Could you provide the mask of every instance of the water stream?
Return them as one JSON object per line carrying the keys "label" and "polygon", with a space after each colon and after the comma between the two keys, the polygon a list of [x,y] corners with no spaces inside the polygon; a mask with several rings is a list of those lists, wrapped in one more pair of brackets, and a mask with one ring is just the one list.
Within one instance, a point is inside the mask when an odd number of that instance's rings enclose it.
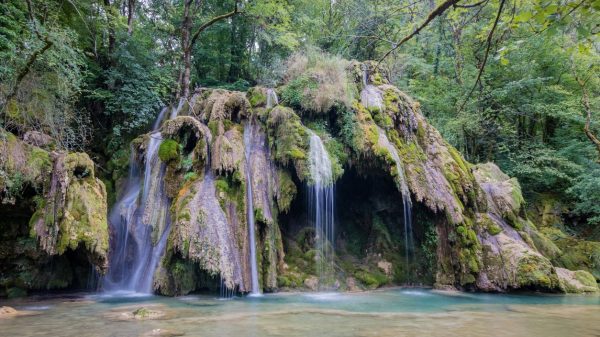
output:
{"label": "water stream", "polygon": [[322,289],[327,286],[331,286],[334,281],[334,188],[331,161],[327,152],[319,136],[309,130],[310,136],[309,167],[312,180],[309,185],[309,206],[315,225],[315,243],[317,254],[317,271],[319,279],[319,284]]}
{"label": "water stream", "polygon": [[277,105],[279,104],[278,98],[277,94],[274,89],[270,88],[268,89],[267,90],[267,95],[266,108],[272,108]]}
{"label": "water stream", "polygon": [[394,160],[396,171],[396,178],[402,197],[403,206],[404,224],[405,250],[405,254],[407,269],[414,253],[414,244],[412,224],[412,203],[409,188],[407,184],[402,161],[395,146],[390,142],[385,132],[382,128],[378,127],[379,138],[378,139],[378,144],[388,150]]}
{"label": "water stream", "polygon": [[[389,140],[384,130],[378,126],[379,139],[378,140],[379,145],[387,149],[394,161],[396,169],[396,180],[399,186],[400,191],[402,195],[404,222],[405,252],[407,271],[406,275],[410,278],[409,271],[409,263],[412,259],[412,255],[414,255],[414,244],[412,224],[412,203],[409,188],[407,184],[402,161],[395,146]],[[368,69],[364,64],[362,68],[363,72],[362,80],[363,88],[360,94],[361,98],[361,104],[367,108],[375,108],[381,110],[384,108],[382,91],[374,85],[368,83]]]}
{"label": "water stream", "polygon": [[251,279],[252,295],[260,295],[259,285],[257,263],[256,253],[255,230],[254,198],[253,193],[252,172],[251,174],[250,164],[252,160],[252,154],[253,150],[251,141],[254,129],[253,124],[250,122],[245,125],[244,132],[245,161],[246,181],[246,200],[247,212],[248,230],[250,250]]}
{"label": "water stream", "polygon": [[158,157],[158,151],[162,138],[161,131],[157,131],[167,110],[162,109],[154,125],[154,129],[149,137],[144,158],[143,170],[140,166],[135,150],[131,148],[130,170],[125,189],[121,197],[115,204],[109,214],[109,220],[114,237],[111,241],[110,263],[108,272],[101,282],[103,290],[112,291],[130,291],[144,293],[151,293],[153,288],[153,276],[159,261],[164,251],[170,229],[170,221],[168,213],[169,201],[164,190],[164,182],[165,166]]}
{"label": "water stream", "polygon": [[362,69],[363,71],[362,82],[363,88],[360,93],[361,103],[367,109],[371,108],[375,108],[379,110],[382,110],[384,106],[383,99],[383,93],[380,89],[373,85],[368,83],[368,69],[363,65]]}

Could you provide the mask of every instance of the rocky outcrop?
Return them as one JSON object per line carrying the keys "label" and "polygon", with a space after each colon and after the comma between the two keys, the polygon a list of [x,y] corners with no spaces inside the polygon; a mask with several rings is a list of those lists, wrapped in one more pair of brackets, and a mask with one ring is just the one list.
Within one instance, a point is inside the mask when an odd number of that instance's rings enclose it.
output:
{"label": "rocky outcrop", "polygon": [[[245,102],[237,94],[219,90],[202,95],[192,107],[198,117],[182,116],[166,122],[161,130],[165,142],[175,142],[178,146],[174,156],[162,156],[167,166],[167,181],[172,199],[171,216],[172,227],[167,248],[163,262],[156,275],[155,288],[161,293],[170,295],[183,294],[205,287],[219,288],[219,281],[228,289],[245,292],[250,290],[249,247],[245,191],[249,187],[245,172],[249,169],[253,188],[254,213],[257,225],[261,282],[264,289],[275,289],[277,285],[277,270],[283,265],[283,251],[281,235],[277,222],[278,209],[288,207],[296,188],[286,174],[278,172],[272,163],[265,133],[258,125],[230,120],[235,109],[244,116]],[[253,159],[246,166],[245,155],[247,149]],[[248,137],[243,137],[248,130]]]}
{"label": "rocky outcrop", "polygon": [[107,267],[108,237],[106,191],[104,185],[95,175],[94,164],[87,154],[58,151],[48,151],[32,144],[50,143],[39,137],[29,134],[28,143],[19,140],[12,134],[2,131],[0,137],[0,193],[1,197],[0,216],[7,220],[2,222],[1,278],[0,282],[7,295],[17,295],[29,290],[77,287],[85,287],[92,265],[98,273],[104,273]]}
{"label": "rocky outcrop", "polygon": [[[282,97],[280,105],[267,105],[267,97],[272,91],[258,86],[245,93],[205,89],[199,90],[179,111],[182,116],[166,121],[160,131],[163,139],[158,156],[166,167],[165,186],[172,205],[169,210],[172,225],[166,252],[155,278],[155,289],[162,294],[177,295],[204,288],[214,289],[223,287],[244,292],[250,289],[249,263],[248,214],[253,215],[256,222],[258,261],[261,289],[272,292],[281,287],[314,288],[314,232],[310,228],[292,229],[293,225],[311,227],[305,219],[282,216],[299,205],[295,197],[302,192],[298,185],[311,182],[308,167],[309,134],[313,132],[321,138],[331,160],[334,179],[339,179],[350,169],[358,176],[371,176],[388,185],[371,193],[389,193],[388,187],[398,189],[397,199],[373,198],[373,210],[347,210],[358,214],[358,230],[369,227],[370,233],[342,233],[344,249],[350,258],[336,262],[336,277],[350,289],[373,288],[407,279],[411,268],[416,270],[423,281],[432,279],[436,287],[489,291],[529,290],[555,292],[589,292],[595,289],[585,269],[594,273],[594,263],[565,253],[569,249],[529,220],[524,209],[525,202],[518,181],[509,177],[492,163],[475,165],[466,161],[422,115],[419,104],[388,82],[376,63],[338,62],[329,67],[300,58],[291,63],[284,85],[276,89]],[[407,209],[397,206],[410,196],[415,211],[419,245],[413,254],[418,260],[411,266],[398,239],[398,219],[406,216]],[[254,209],[248,210],[247,190],[251,186]],[[348,245],[365,242],[366,253]],[[353,265],[363,253],[362,266]]]}

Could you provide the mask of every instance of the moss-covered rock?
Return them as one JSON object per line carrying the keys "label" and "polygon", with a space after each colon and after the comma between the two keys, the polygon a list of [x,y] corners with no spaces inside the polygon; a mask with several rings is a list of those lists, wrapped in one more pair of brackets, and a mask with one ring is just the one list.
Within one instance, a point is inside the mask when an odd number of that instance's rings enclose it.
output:
{"label": "moss-covered rock", "polygon": [[573,271],[567,269],[561,268],[556,268],[557,274],[559,278],[561,288],[564,292],[569,293],[596,293],[600,290],[596,281],[593,275],[586,271],[581,270]]}
{"label": "moss-covered rock", "polygon": [[179,159],[179,144],[175,140],[171,139],[166,139],[161,142],[158,153],[160,160],[166,163],[173,160]]}
{"label": "moss-covered rock", "polygon": [[299,116],[294,113],[292,109],[281,106],[278,106],[271,110],[267,123],[269,140],[273,155],[275,160],[285,165],[293,164],[296,170],[296,173],[300,180],[305,180],[309,178],[308,158],[309,144],[309,134],[302,124]]}
{"label": "moss-covered rock", "polygon": [[[21,141],[11,134],[2,131],[1,145],[0,180],[3,184],[2,205],[13,203],[17,206],[12,209],[0,206],[0,215],[5,219],[0,240],[2,246],[10,247],[10,250],[0,254],[0,271],[4,276],[0,282],[0,287],[6,287],[6,295],[16,294],[31,289],[46,289],[67,288],[82,280],[83,274],[89,273],[91,264],[101,273],[106,271],[108,247],[107,198],[105,186],[95,175],[94,164],[86,153],[48,152],[44,149]],[[15,178],[18,177],[20,189],[15,188]],[[87,268],[80,265],[87,263]]]}

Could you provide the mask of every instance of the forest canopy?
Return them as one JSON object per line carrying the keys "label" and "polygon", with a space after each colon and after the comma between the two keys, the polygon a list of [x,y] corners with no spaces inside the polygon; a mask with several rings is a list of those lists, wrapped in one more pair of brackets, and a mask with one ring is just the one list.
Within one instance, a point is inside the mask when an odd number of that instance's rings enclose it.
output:
{"label": "forest canopy", "polygon": [[244,91],[255,85],[273,87],[283,82],[289,57],[297,53],[327,53],[343,59],[374,60],[390,82],[416,98],[429,121],[471,162],[496,161],[505,172],[518,178],[528,199],[552,198],[564,202],[576,230],[594,230],[600,222],[600,113],[599,0],[373,0],[100,0],[7,0],[0,2],[0,118],[2,127],[18,135],[37,130],[52,137],[59,148],[88,151],[107,177],[125,161],[130,140],[150,126],[162,107],[188,97],[198,86]]}

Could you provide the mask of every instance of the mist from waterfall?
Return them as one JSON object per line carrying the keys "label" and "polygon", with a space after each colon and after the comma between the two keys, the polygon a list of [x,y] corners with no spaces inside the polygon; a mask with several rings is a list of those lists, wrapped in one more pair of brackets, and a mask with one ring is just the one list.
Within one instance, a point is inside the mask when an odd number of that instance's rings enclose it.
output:
{"label": "mist from waterfall", "polygon": [[252,154],[253,150],[251,141],[255,128],[251,121],[245,125],[244,132],[245,162],[246,180],[246,202],[247,212],[248,230],[250,250],[251,279],[252,295],[260,295],[257,262],[256,252],[255,231],[255,225],[254,202],[252,176],[250,165],[252,158]]}
{"label": "mist from waterfall", "polygon": [[333,285],[334,279],[334,201],[334,187],[331,161],[320,137],[313,132],[309,130],[310,137],[309,166],[311,178],[309,185],[309,208],[315,224],[315,248],[317,252],[316,261],[320,287],[323,288],[323,285]]}
{"label": "mist from waterfall", "polygon": [[153,286],[153,277],[159,261],[165,249],[167,240],[170,230],[170,221],[168,211],[170,202],[165,193],[164,186],[165,165],[158,157],[158,150],[163,139],[161,133],[157,131],[167,110],[162,109],[154,125],[154,129],[148,140],[142,169],[135,149],[131,149],[129,176],[122,196],[114,205],[109,215],[109,219],[113,237],[111,241],[110,262],[108,272],[102,281],[102,289],[110,291],[131,291],[143,293],[151,293]]}

